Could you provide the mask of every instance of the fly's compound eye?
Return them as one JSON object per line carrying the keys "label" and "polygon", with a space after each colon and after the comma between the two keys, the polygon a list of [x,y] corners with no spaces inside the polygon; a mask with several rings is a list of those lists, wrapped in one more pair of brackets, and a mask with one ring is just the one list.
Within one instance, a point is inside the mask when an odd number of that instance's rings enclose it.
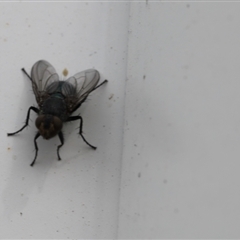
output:
{"label": "fly's compound eye", "polygon": [[58,133],[62,128],[63,124],[61,120],[58,117],[50,115],[39,115],[35,122],[36,127],[38,128],[39,132],[45,139],[49,139],[53,137],[58,134]]}

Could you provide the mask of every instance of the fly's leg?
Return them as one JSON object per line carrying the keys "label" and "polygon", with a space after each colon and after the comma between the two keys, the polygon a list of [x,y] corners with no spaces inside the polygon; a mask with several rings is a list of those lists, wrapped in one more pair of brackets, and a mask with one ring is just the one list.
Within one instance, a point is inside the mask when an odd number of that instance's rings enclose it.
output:
{"label": "fly's leg", "polygon": [[21,69],[28,78],[32,81],[31,77],[30,76],[23,67],[22,69]]}
{"label": "fly's leg", "polygon": [[59,153],[59,149],[64,145],[64,137],[62,132],[60,131],[58,134],[61,144],[59,146],[58,144],[57,151],[58,159],[60,162],[61,158]]}
{"label": "fly's leg", "polygon": [[35,148],[36,152],[35,150],[35,156],[33,161],[30,165],[32,168],[35,163],[37,157],[38,149],[37,142],[36,141],[37,139],[40,135],[39,131],[35,136],[34,141]]}
{"label": "fly's leg", "polygon": [[70,112],[72,113],[78,109],[81,105],[84,101],[85,103],[85,101],[90,93],[97,89],[98,88],[104,84],[108,82],[108,80],[104,80],[102,83],[97,86],[92,90],[91,91],[91,92],[89,92],[87,96]]}
{"label": "fly's leg", "polygon": [[71,116],[67,119],[67,123],[69,121],[81,120],[80,121],[79,133],[85,143],[89,146],[95,150],[98,148],[94,146],[89,143],[85,138],[82,133],[82,130],[83,120],[81,116]]}
{"label": "fly's leg", "polygon": [[35,107],[31,106],[28,110],[27,117],[26,118],[25,125],[19,130],[15,132],[11,133],[7,133],[7,136],[11,136],[16,134],[20,132],[26,127],[27,127],[29,122],[30,112],[32,110],[38,114],[39,113],[39,109],[38,109]]}
{"label": "fly's leg", "polygon": [[108,80],[104,80],[103,82],[94,88],[91,92],[95,90],[101,86],[102,85],[108,82]]}

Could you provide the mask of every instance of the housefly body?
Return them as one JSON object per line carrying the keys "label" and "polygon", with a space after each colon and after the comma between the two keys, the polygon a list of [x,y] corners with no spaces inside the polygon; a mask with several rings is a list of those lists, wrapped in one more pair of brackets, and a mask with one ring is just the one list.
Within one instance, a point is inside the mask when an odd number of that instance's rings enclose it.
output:
{"label": "housefly body", "polygon": [[64,145],[64,137],[62,131],[63,123],[78,120],[80,121],[79,133],[85,143],[95,150],[97,148],[90,144],[85,138],[82,133],[83,120],[81,116],[71,116],[73,112],[75,112],[87,98],[89,94],[105,83],[107,83],[107,80],[103,81],[101,84],[97,85],[101,76],[98,71],[94,69],[89,69],[76,74],[65,81],[60,81],[55,69],[51,64],[44,60],[40,60],[33,65],[31,72],[31,76],[26,72],[24,68],[22,70],[30,80],[32,84],[32,88],[39,108],[32,106],[28,109],[25,125],[22,128],[15,132],[6,134],[12,136],[22,131],[29,124],[30,111],[33,110],[38,116],[36,119],[35,124],[38,130],[34,138],[35,152],[35,156],[31,164],[32,167],[35,163],[38,153],[37,139],[41,136],[45,139],[49,139],[57,135],[58,135],[61,144],[57,148],[57,152],[58,160],[61,160],[59,150]]}

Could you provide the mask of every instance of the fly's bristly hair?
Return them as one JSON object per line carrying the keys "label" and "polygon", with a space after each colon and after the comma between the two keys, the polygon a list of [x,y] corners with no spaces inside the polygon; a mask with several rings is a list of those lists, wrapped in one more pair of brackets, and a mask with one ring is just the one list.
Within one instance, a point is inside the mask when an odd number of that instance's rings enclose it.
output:
{"label": "fly's bristly hair", "polygon": [[[81,105],[81,104],[87,100],[88,95],[99,87],[107,82],[107,80],[103,81],[101,84],[97,85],[100,79],[100,75],[98,71],[94,69],[90,69],[80,72],[65,80],[60,80],[55,68],[48,62],[44,60],[40,60],[33,65],[30,76],[23,67],[22,71],[30,80],[32,84],[32,89],[35,96],[38,107],[31,106],[28,110],[24,126],[16,132],[8,133],[8,136],[12,136],[22,131],[28,125],[30,117],[30,111],[33,110],[38,116],[35,122],[38,131],[35,136],[34,140],[35,150],[35,156],[31,166],[35,164],[38,152],[38,148],[36,140],[41,136],[46,139],[49,139],[57,135],[61,143],[57,148],[58,159],[61,160],[59,153],[59,149],[64,145],[64,136],[62,131],[63,123],[79,120],[80,121],[79,130],[79,134],[82,138],[84,142],[92,148],[96,150],[96,147],[90,144],[85,138],[82,133],[83,118],[79,114],[76,116],[72,116],[72,113],[76,111]],[[62,79],[66,78],[62,75]]]}

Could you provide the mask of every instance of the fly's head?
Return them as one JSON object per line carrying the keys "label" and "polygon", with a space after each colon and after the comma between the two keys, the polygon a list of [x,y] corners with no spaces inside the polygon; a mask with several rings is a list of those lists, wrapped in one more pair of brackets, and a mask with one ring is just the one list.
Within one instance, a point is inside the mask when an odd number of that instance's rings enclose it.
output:
{"label": "fly's head", "polygon": [[56,116],[50,115],[39,115],[36,120],[35,123],[36,127],[38,128],[39,132],[44,139],[49,139],[57,135],[62,128],[63,124],[61,119]]}

